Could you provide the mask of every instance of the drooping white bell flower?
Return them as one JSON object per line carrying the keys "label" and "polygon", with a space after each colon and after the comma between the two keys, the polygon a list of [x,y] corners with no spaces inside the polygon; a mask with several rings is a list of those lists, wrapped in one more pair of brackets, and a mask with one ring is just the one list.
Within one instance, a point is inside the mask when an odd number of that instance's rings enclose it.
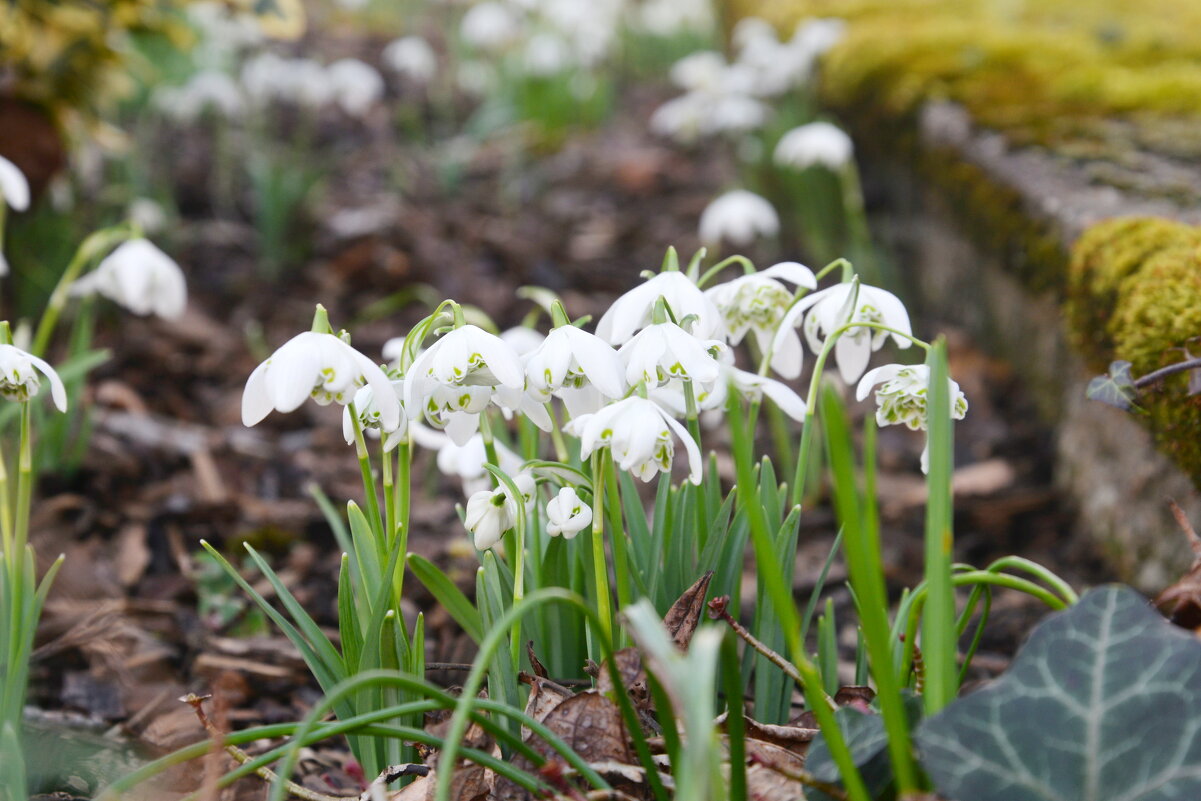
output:
{"label": "drooping white bell flower", "polygon": [[[741,276],[709,288],[706,293],[722,314],[731,346],[741,343],[748,331],[752,333],[761,352],[766,353],[771,349],[782,319],[793,301],[795,295],[781,282],[787,282],[801,288],[815,290],[817,286],[816,278],[810,269],[796,262],[782,262],[761,271]],[[790,326],[781,339],[778,348],[771,351],[770,367],[785,378],[795,378],[800,375],[803,359],[803,350],[798,333]]]}
{"label": "drooping white bell flower", "polygon": [[689,481],[694,484],[700,484],[703,468],[699,447],[683,426],[652,400],[634,396],[605,406],[596,413],[575,418],[565,426],[565,430],[579,438],[581,447],[581,459],[587,459],[596,449],[610,447],[615,462],[621,469],[629,471],[645,482],[651,480],[658,472],[668,472],[672,469],[675,447],[672,437],[673,433],[683,442],[689,465]]}
{"label": "drooping white bell flower", "polygon": [[[383,422],[381,409],[375,398],[375,387],[366,385],[359,388],[355,393],[352,400],[362,430],[383,439],[383,451],[388,452],[401,443],[407,433],[408,423],[406,411],[401,403],[400,421],[394,427],[386,428]],[[355,431],[351,414],[351,405],[346,405],[343,415],[343,433],[347,444],[353,444],[355,440]],[[399,402],[403,391],[403,379],[393,378],[390,382],[391,393]]]}
{"label": "drooping white bell flower", "polygon": [[[737,395],[751,401],[759,401],[765,396],[774,402],[786,415],[799,422],[804,422],[807,407],[805,402],[792,388],[777,380],[739,369],[735,365],[734,354],[727,349],[718,356],[720,371],[717,379],[707,384],[695,386],[694,393],[697,409],[702,412],[702,421],[718,422],[723,414],[728,392],[732,387]],[[683,383],[676,379],[649,391],[649,397],[677,417],[687,414],[687,405]]]}
{"label": "drooping white bell flower", "polygon": [[503,49],[513,43],[520,35],[520,21],[512,10],[500,2],[489,0],[472,6],[464,15],[460,23],[459,33],[465,43],[480,50],[496,52]]}
{"label": "drooping white bell flower", "polygon": [[592,509],[580,499],[573,487],[562,487],[557,494],[546,505],[546,514],[548,522],[546,532],[551,536],[561,535],[567,540],[574,538],[580,531],[590,526],[593,519]]}
{"label": "drooping white bell flower", "polygon": [[544,335],[534,329],[523,326],[517,326],[503,331],[499,335],[502,341],[511,346],[516,354],[523,359],[540,346],[545,339]]}
{"label": "drooping white bell flower", "polygon": [[437,59],[434,50],[424,38],[414,35],[407,35],[393,41],[383,50],[382,59],[388,67],[401,76],[415,83],[422,84],[428,83],[434,76],[437,70]]}
{"label": "drooping white bell flower", "polygon": [[724,241],[741,246],[748,245],[760,236],[773,236],[779,231],[779,219],[775,210],[766,199],[746,190],[732,190],[714,199],[702,212],[699,225],[699,235],[702,242],[716,244]]}
{"label": "drooping white bell flower", "polygon": [[244,106],[243,94],[236,82],[224,72],[217,70],[204,70],[194,75],[186,84],[176,87],[164,87],[156,92],[154,98],[155,105],[173,120],[182,123],[192,123],[207,112],[213,112],[225,118],[234,118],[242,113]]}
{"label": "drooping white bell flower", "polygon": [[551,330],[540,345],[529,353],[525,361],[526,384],[529,390],[545,401],[565,388],[578,388],[590,383],[607,398],[619,399],[626,390],[622,378],[622,364],[615,349],[599,337],[571,325],[563,325]]}
{"label": "drooping white bell flower", "polygon": [[15,211],[21,212],[27,210],[30,200],[30,189],[24,173],[12,162],[0,155],[0,202],[5,203]]}
{"label": "drooping white bell flower", "polygon": [[154,314],[165,319],[176,319],[184,313],[187,301],[187,289],[183,273],[178,264],[148,240],[137,238],[125,241],[116,248],[91,272],[78,279],[71,287],[72,294],[81,295],[96,293],[108,298],[138,315]]}
{"label": "drooping white bell flower", "polygon": [[512,498],[509,489],[503,485],[493,490],[482,490],[470,495],[465,508],[464,525],[473,535],[476,550],[490,549],[500,541],[504,533],[516,525],[518,513],[518,502],[524,503],[528,511],[532,509],[535,494],[535,481],[527,472],[514,476],[513,480],[523,497],[519,500]]}
{"label": "drooping white bell flower", "polygon": [[573,53],[570,45],[561,37],[544,32],[532,35],[525,44],[522,56],[522,64],[525,74],[536,77],[549,77],[561,72],[573,65]]}
{"label": "drooping white bell flower", "polygon": [[252,372],[247,381],[242,400],[242,419],[245,426],[252,426],[263,420],[273,409],[286,413],[296,410],[310,396],[320,405],[335,403],[344,406],[351,402],[359,386],[366,385],[372,387],[381,430],[392,431],[399,426],[402,414],[401,404],[388,377],[381,368],[334,334],[309,331],[298,334],[278,349]]}
{"label": "drooping white bell flower", "polygon": [[[774,345],[779,346],[785,338],[787,330],[796,326],[807,309],[803,327],[806,339],[815,354],[822,349],[825,337],[851,322],[880,324],[910,335],[911,328],[908,314],[900,300],[890,292],[876,287],[859,284],[857,300],[852,310],[851,301],[855,286],[852,282],[844,282],[804,297],[789,310],[781,322]],[[889,336],[887,332],[856,326],[843,333],[834,345],[834,354],[843,380],[849,384],[858,380],[866,368],[872,352],[880,349]],[[908,348],[911,343],[904,335],[892,334],[897,347]]]}
{"label": "drooping white bell flower", "polygon": [[522,392],[525,387],[525,378],[520,359],[512,347],[496,336],[470,324],[452,329],[418,357],[406,375],[403,404],[410,409],[422,408],[426,420],[437,428],[445,430],[459,444],[463,444],[478,428],[478,416],[492,400],[494,392],[499,388]]}
{"label": "drooping white bell flower", "polygon": [[699,90],[713,87],[719,84],[728,65],[725,56],[719,52],[711,50],[705,50],[692,53],[678,60],[671,68],[669,74],[671,81],[682,89],[691,90]]}
{"label": "drooping white bell flower", "polygon": [[[887,364],[873,369],[865,374],[859,382],[856,391],[856,400],[863,401],[875,386],[881,385],[875,394],[877,404],[876,421],[880,427],[901,424],[913,431],[928,430],[928,389],[930,381],[930,370],[927,364],[911,365]],[[968,403],[957,382],[948,378],[951,418],[958,421],[964,418],[968,409]],[[923,473],[928,472],[928,442],[921,455],[921,466]]]}
{"label": "drooping white bell flower", "polygon": [[625,366],[625,379],[632,386],[644,381],[648,387],[658,386],[672,379],[706,384],[717,379],[720,370],[716,355],[727,348],[721,341],[699,339],[671,322],[649,325],[624,344],[618,353]]}
{"label": "drooping white bell flower", "polygon": [[[490,474],[483,467],[489,460],[482,436],[477,433],[461,445],[456,444],[447,434],[412,422],[408,428],[413,441],[424,448],[436,451],[436,464],[440,472],[445,475],[460,478],[466,495],[491,486]],[[524,461],[500,442],[493,442],[500,469],[510,475],[516,475]]]}
{"label": "drooping white bell flower", "polygon": [[801,169],[817,165],[823,166],[833,171],[838,171],[851,161],[853,154],[853,144],[849,136],[838,127],[828,122],[818,121],[795,128],[785,133],[776,146],[773,157],[776,164]]}
{"label": "drooping white bell flower", "polygon": [[25,403],[39,394],[41,382],[39,371],[50,383],[52,400],[60,412],[65,412],[68,404],[67,394],[63,383],[55,370],[46,362],[38,357],[12,345],[0,343],[0,395],[7,399]]}
{"label": "drooping white bell flower", "polygon": [[715,305],[696,284],[680,271],[669,270],[657,274],[619,297],[602,316],[596,327],[597,336],[615,346],[624,344],[639,330],[652,322],[655,303],[662,296],[677,321],[682,321],[689,316],[696,317],[688,330],[700,338],[716,338],[724,335],[721,316]]}
{"label": "drooping white bell flower", "polygon": [[369,109],[379,101],[384,92],[384,81],[375,68],[358,59],[346,58],[334,62],[326,68],[326,75],[331,95],[348,115],[356,118],[364,116]]}

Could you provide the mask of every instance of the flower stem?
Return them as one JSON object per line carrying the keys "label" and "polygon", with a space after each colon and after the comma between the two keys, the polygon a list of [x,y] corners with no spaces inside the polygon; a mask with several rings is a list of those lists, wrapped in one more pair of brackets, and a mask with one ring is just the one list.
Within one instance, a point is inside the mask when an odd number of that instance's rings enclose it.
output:
{"label": "flower stem", "polygon": [[604,499],[606,482],[604,474],[605,467],[611,463],[607,448],[592,454],[591,462],[593,485],[593,518],[591,529],[593,564],[596,589],[597,609],[604,640],[611,640],[612,632],[612,618],[611,601],[604,541]]}
{"label": "flower stem", "polygon": [[83,240],[71,259],[52,292],[45,310],[38,324],[30,352],[36,356],[44,356],[59,318],[69,298],[70,289],[86,265],[100,252],[130,237],[131,231],[124,226],[116,226],[97,231]]}
{"label": "flower stem", "polygon": [[370,460],[370,455],[356,408],[353,401],[347,406],[353,426],[356,448],[356,453],[360,466],[369,521],[377,540],[377,548],[382,548],[387,541],[383,529],[384,524],[379,503],[372,466]]}
{"label": "flower stem", "polygon": [[[410,439],[407,435],[397,447],[397,468],[394,485],[395,498],[393,504],[396,511],[396,523],[395,536],[399,538],[398,552],[403,556],[407,554],[407,544],[409,533],[411,493],[411,465],[412,451]],[[393,576],[394,596],[398,605],[402,594],[406,560],[400,559],[397,564],[395,576]]]}

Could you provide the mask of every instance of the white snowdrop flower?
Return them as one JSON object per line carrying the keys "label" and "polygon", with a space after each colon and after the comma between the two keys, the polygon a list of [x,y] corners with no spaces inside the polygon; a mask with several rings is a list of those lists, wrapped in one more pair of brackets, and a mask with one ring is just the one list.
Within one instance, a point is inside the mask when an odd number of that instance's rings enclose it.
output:
{"label": "white snowdrop flower", "polygon": [[564,426],[566,430],[580,439],[581,459],[586,459],[598,448],[609,447],[615,462],[620,469],[629,471],[645,482],[651,480],[658,472],[668,472],[672,469],[675,447],[672,438],[673,433],[684,443],[689,465],[689,482],[699,484],[702,477],[702,462],[699,447],[683,426],[653,401],[635,396],[605,406],[594,414],[577,417]]}
{"label": "white snowdrop flower", "polygon": [[63,383],[55,370],[44,360],[13,345],[0,344],[0,396],[10,400],[26,402],[39,394],[41,383],[39,372],[50,382],[52,402],[60,412],[65,412],[68,405],[67,394]]}
{"label": "white snowdrop flower", "polygon": [[763,18],[751,16],[739,20],[735,25],[731,33],[731,41],[736,51],[741,55],[747,51],[768,44],[780,44],[776,30],[772,24]]}
{"label": "white snowdrop flower", "polygon": [[801,288],[816,290],[817,282],[812,270],[796,262],[782,262],[765,270],[741,276],[708,289],[706,293],[722,314],[731,346],[741,343],[748,331],[753,334],[760,352],[765,353],[771,350],[771,368],[788,379],[800,376],[803,359],[803,351],[800,338],[795,329],[790,326],[781,339],[777,350],[772,346],[781,321],[793,302],[794,293],[782,283],[787,282]]}
{"label": "white snowdrop flower", "polygon": [[492,399],[495,390],[501,387],[522,392],[526,386],[520,359],[512,347],[499,338],[474,325],[464,325],[450,331],[419,356],[409,370],[405,380],[404,403],[407,408],[416,409],[420,403],[425,419],[436,427],[444,429],[460,445],[478,428],[478,416]]}
{"label": "white snowdrop flower", "polygon": [[696,336],[704,339],[721,337],[725,334],[720,312],[714,304],[696,284],[680,271],[668,270],[657,274],[619,297],[602,316],[596,327],[597,336],[615,346],[625,344],[638,330],[651,323],[655,304],[662,296],[678,322],[690,316],[696,317],[688,330]]}
{"label": "white snowdrop flower", "polygon": [[831,49],[840,42],[845,35],[847,26],[845,20],[834,18],[814,18],[797,24],[791,43],[811,54],[816,58]]}
{"label": "white snowdrop flower", "polygon": [[673,83],[686,90],[699,90],[713,88],[719,86],[728,67],[724,54],[711,50],[693,52],[679,60],[671,67],[669,75]]}
{"label": "white snowdrop flower", "polygon": [[464,42],[470,46],[483,51],[499,51],[516,41],[521,32],[520,21],[514,12],[502,3],[487,0],[471,7],[464,15],[460,23],[459,33]]}
{"label": "white snowdrop flower", "polygon": [[145,197],[134,198],[130,204],[127,213],[132,224],[145,233],[152,234],[160,232],[167,225],[167,216],[162,206],[155,200]]}
{"label": "white snowdrop flower", "polygon": [[560,37],[547,33],[537,33],[529,38],[525,45],[522,55],[522,63],[525,74],[536,77],[548,77],[560,73],[572,65],[572,53],[568,44]]}
{"label": "white snowdrop flower", "polygon": [[539,347],[545,339],[544,335],[534,329],[523,326],[517,326],[501,332],[500,337],[502,341],[511,346],[517,355],[524,358]]}
{"label": "white snowdrop flower", "polygon": [[[856,399],[863,401],[875,386],[881,385],[875,393],[877,405],[876,420],[879,427],[901,424],[913,431],[928,429],[928,388],[930,380],[930,371],[927,365],[911,365],[889,364],[875,368],[864,375],[857,385]],[[952,419],[959,420],[964,418],[968,409],[968,401],[956,382],[948,378],[948,384]],[[928,442],[921,455],[921,470],[928,473]]]}
{"label": "white snowdrop flower", "polygon": [[437,59],[434,50],[424,38],[413,34],[396,39],[385,48],[382,54],[383,62],[397,74],[415,83],[424,84],[429,82],[437,72]]}
{"label": "white snowdrop flower", "polygon": [[331,79],[332,74],[318,62],[312,59],[300,58],[284,62],[283,67],[285,72],[281,77],[282,99],[310,108],[317,108],[324,105],[334,99],[335,89]]}
{"label": "white snowdrop flower", "polygon": [[551,330],[542,343],[529,354],[525,362],[526,387],[536,396],[545,401],[565,388],[579,388],[589,383],[607,398],[616,399],[624,395],[625,387],[621,377],[622,366],[616,351],[601,338],[570,325],[564,325]]}
{"label": "white snowdrop flower", "polygon": [[184,85],[177,87],[166,87],[155,94],[155,103],[165,114],[178,122],[186,123],[194,121],[209,111],[227,118],[237,117],[243,111],[244,105],[243,95],[238,85],[230,76],[218,70],[205,70],[196,74]]}
{"label": "white snowdrop flower", "polygon": [[728,94],[717,97],[712,103],[707,120],[701,128],[707,133],[743,133],[757,129],[765,123],[771,114],[770,107],[756,98],[742,94]]}
{"label": "white snowdrop flower", "polygon": [[137,238],[122,243],[91,272],[75,281],[71,289],[72,294],[81,295],[96,293],[108,298],[138,315],[154,314],[165,319],[176,319],[183,314],[187,301],[187,287],[182,271],[173,260],[148,240]]}
{"label": "white snowdrop flower", "polygon": [[707,98],[698,92],[690,92],[664,102],[654,111],[649,121],[649,128],[655,134],[673,139],[680,142],[689,143],[701,136],[707,118]]}
{"label": "white snowdrop flower", "polygon": [[482,490],[470,495],[465,508],[464,525],[473,535],[476,550],[490,549],[500,541],[504,533],[516,525],[518,514],[518,503],[524,504],[527,509],[532,509],[535,489],[534,479],[527,472],[515,476],[513,480],[523,497],[519,499],[512,498],[509,489],[503,485],[493,490]]}
{"label": "white snowdrop flower", "polygon": [[618,353],[626,367],[625,380],[632,386],[644,381],[648,387],[658,386],[672,379],[706,384],[717,379],[719,373],[718,354],[727,348],[721,341],[699,339],[672,322],[649,325],[623,345]]}
{"label": "white snowdrop flower", "polygon": [[716,410],[724,407],[729,389],[733,389],[737,394],[751,401],[757,401],[766,396],[789,417],[799,422],[804,422],[807,408],[805,401],[790,387],[777,380],[739,369],[735,366],[732,353],[721,357],[721,376],[711,389],[698,397],[698,407],[704,410]]}
{"label": "white snowdrop flower", "polygon": [[[292,84],[290,62],[269,50],[253,56],[245,61],[241,70],[240,81],[245,92],[257,103],[261,104],[276,100],[285,100],[290,93]],[[320,83],[324,84],[323,75]]]}
{"label": "white snowdrop flower", "polygon": [[4,202],[15,211],[21,212],[28,208],[30,200],[30,190],[25,174],[11,161],[0,155],[0,202]]}
{"label": "white snowdrop flower", "polygon": [[[464,445],[458,445],[445,433],[411,422],[409,426],[409,432],[414,442],[422,447],[436,452],[436,465],[440,472],[448,476],[457,477],[462,482],[465,493],[469,495],[474,492],[491,486],[490,476],[484,467],[488,459],[482,436],[478,433],[468,438]],[[493,442],[500,468],[507,474],[516,475],[524,461],[500,442]]]}
{"label": "white snowdrop flower", "polygon": [[311,396],[320,406],[335,403],[344,406],[351,402],[358,387],[365,385],[372,387],[381,429],[389,431],[398,428],[403,411],[389,378],[380,367],[334,334],[309,331],[298,334],[278,349],[252,372],[247,381],[242,400],[242,421],[248,427],[262,421],[273,409],[285,413],[293,411]]}
{"label": "white snowdrop flower", "polygon": [[362,117],[383,95],[385,89],[383,79],[375,68],[358,59],[348,58],[336,61],[327,67],[326,74],[330,92],[344,111],[352,117]]}
{"label": "white snowdrop flower", "polygon": [[741,246],[749,245],[757,236],[774,236],[779,230],[779,219],[775,210],[766,199],[746,190],[731,190],[713,200],[702,212],[699,225],[699,236],[703,242],[715,244],[725,241]]}
{"label": "white snowdrop flower", "polygon": [[706,0],[646,0],[633,9],[636,13],[635,20],[639,27],[651,34],[659,36],[668,36],[686,31],[707,31],[713,24],[713,13],[712,4]]}
{"label": "white snowdrop flower", "polygon": [[[407,415],[402,403],[399,420],[395,426],[386,428],[382,419],[382,412],[376,400],[374,387],[367,385],[361,387],[355,392],[352,401],[362,430],[374,436],[382,437],[384,452],[390,451],[403,441],[408,428]],[[351,414],[351,405],[346,405],[343,415],[343,433],[347,444],[353,444],[355,440],[355,431]],[[403,389],[403,379],[393,378],[390,382],[391,393],[399,403]]]}
{"label": "white snowdrop flower", "polygon": [[546,530],[551,537],[561,535],[568,540],[574,538],[578,533],[591,525],[593,518],[592,509],[580,499],[573,487],[563,487],[546,505],[546,514],[548,522]]}
{"label": "white snowdrop flower", "polygon": [[820,165],[837,172],[852,160],[854,146],[849,136],[837,126],[827,122],[819,121],[795,128],[785,133],[776,146],[773,160],[779,165],[801,169],[816,165]]}
{"label": "white snowdrop flower", "polygon": [[[865,285],[858,286],[858,298],[852,310],[851,303],[855,285],[847,281],[804,297],[789,310],[782,321],[774,345],[779,346],[790,328],[795,327],[804,311],[809,310],[803,325],[804,335],[815,354],[822,349],[825,337],[849,323],[874,323],[896,329],[905,334],[912,334],[908,314],[900,300],[886,290]],[[854,327],[843,333],[834,346],[834,354],[843,380],[849,384],[858,380],[866,368],[872,352],[881,349],[889,333],[865,327]],[[892,334],[894,341],[900,348],[908,348],[912,342],[903,335]]]}

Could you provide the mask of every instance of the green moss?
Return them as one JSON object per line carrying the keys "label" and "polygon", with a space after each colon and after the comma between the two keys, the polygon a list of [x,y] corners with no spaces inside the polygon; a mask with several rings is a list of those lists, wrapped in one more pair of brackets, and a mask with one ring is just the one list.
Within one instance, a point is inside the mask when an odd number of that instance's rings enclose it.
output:
{"label": "green moss", "polygon": [[1185,0],[1042,0],[1038,3],[1006,3],[993,0],[731,0],[736,16],[761,15],[788,32],[798,20],[815,16],[841,17],[851,22],[848,35],[823,61],[822,89],[824,100],[836,109],[868,103],[894,119],[910,116],[927,100],[948,99],[965,105],[979,124],[1005,131],[1015,143],[1038,143],[1079,150],[1082,142],[1102,152],[1115,145],[1105,121],[1119,116],[1138,128],[1155,128],[1165,121],[1194,120],[1201,106],[1201,3]]}

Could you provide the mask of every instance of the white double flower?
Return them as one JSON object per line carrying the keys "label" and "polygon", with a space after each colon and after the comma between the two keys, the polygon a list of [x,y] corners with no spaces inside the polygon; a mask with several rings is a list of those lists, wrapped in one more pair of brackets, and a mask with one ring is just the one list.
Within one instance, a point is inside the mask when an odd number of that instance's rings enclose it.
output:
{"label": "white double flower", "polygon": [[[814,353],[821,352],[826,337],[850,323],[872,323],[898,330],[892,336],[898,347],[908,348],[911,342],[906,335],[911,334],[910,320],[904,306],[896,296],[880,288],[846,282],[818,291],[801,299],[784,315],[772,347],[783,347],[791,329],[795,327],[808,309],[803,326],[805,337]],[[872,352],[880,349],[889,336],[888,332],[863,326],[854,326],[843,332],[834,345],[834,356],[843,379],[848,385],[858,380],[866,368]]]}
{"label": "white double flower", "polygon": [[425,419],[436,428],[446,431],[457,444],[464,444],[478,429],[479,417],[497,392],[505,390],[516,394],[513,403],[518,403],[525,387],[525,378],[520,359],[512,347],[499,338],[474,325],[466,324],[451,330],[418,357],[406,374],[403,397],[405,407],[414,410],[420,406]]}
{"label": "white double flower", "polygon": [[625,380],[632,386],[645,382],[648,387],[656,387],[674,379],[708,385],[717,379],[720,371],[717,356],[726,350],[725,344],[718,340],[703,340],[685,331],[674,323],[667,322],[647,326],[624,345],[618,353],[625,365]]}
{"label": "white double flower", "polygon": [[731,345],[739,345],[748,332],[752,333],[761,353],[771,353],[771,368],[786,378],[795,378],[800,375],[803,359],[803,351],[799,335],[791,326],[786,327],[777,347],[773,343],[783,319],[794,299],[794,294],[782,282],[787,282],[804,289],[815,290],[817,286],[816,278],[810,269],[796,262],[782,262],[761,271],[742,276],[715,286],[705,291],[722,315]]}
{"label": "white double flower", "polygon": [[[928,389],[930,381],[930,368],[926,365],[911,365],[889,364],[875,368],[864,375],[858,384],[856,392],[857,400],[863,401],[876,385],[881,385],[875,393],[877,405],[876,420],[879,426],[904,425],[912,431],[927,430],[929,417],[928,400]],[[951,419],[963,420],[968,409],[968,401],[956,382],[948,378]],[[928,442],[921,455],[922,472],[928,472]]]}
{"label": "white double flower", "polygon": [[670,472],[673,462],[675,446],[672,440],[673,433],[684,443],[689,465],[689,482],[700,484],[703,467],[699,447],[683,426],[653,401],[639,397],[630,397],[604,407],[595,413],[577,417],[565,426],[566,430],[580,439],[581,459],[586,459],[597,449],[609,446],[615,463],[621,469],[631,472],[643,481],[650,481],[658,472]]}
{"label": "white double flower", "polygon": [[564,325],[551,330],[543,341],[526,356],[524,367],[528,392],[544,401],[566,389],[579,389],[590,383],[606,398],[617,399],[624,395],[625,387],[622,378],[622,366],[616,350],[602,339],[571,325]]}

